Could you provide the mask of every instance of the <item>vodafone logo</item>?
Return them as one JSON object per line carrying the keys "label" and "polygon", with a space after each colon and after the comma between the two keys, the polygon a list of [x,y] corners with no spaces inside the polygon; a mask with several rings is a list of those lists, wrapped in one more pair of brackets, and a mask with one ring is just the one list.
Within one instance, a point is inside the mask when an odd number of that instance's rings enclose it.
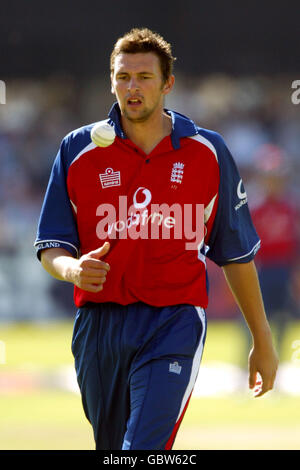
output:
{"label": "vodafone logo", "polygon": [[[133,199],[133,203],[135,208],[138,209],[142,209],[147,207],[151,201],[152,197],[151,191],[143,187],[139,187],[134,194]],[[145,197],[143,202],[137,202],[137,197],[138,193],[142,193],[144,196]]]}
{"label": "vodafone logo", "polygon": [[[204,238],[204,204],[184,204],[174,203],[170,205],[166,203],[162,203],[150,204],[152,200],[152,194],[150,190],[144,187],[138,187],[133,195],[132,204],[128,207],[127,196],[119,196],[119,202],[118,207],[108,203],[100,204],[96,210],[96,216],[101,218],[96,227],[96,234],[99,239],[125,239],[129,238],[135,240],[139,239],[186,240],[185,248],[188,250],[200,250],[202,246]],[[194,216],[196,219],[195,225],[193,223]],[[197,231],[193,230],[194,225]]]}
{"label": "vodafone logo", "polygon": [[240,179],[240,180],[237,187],[237,195],[240,200],[240,201],[235,207],[235,209],[236,211],[245,204],[247,203],[247,195],[245,189],[244,190],[242,179]]}
{"label": "vodafone logo", "polygon": [[242,187],[242,178],[239,182],[237,189],[237,194],[239,198],[239,199],[243,199],[247,197],[245,189],[243,192]]}

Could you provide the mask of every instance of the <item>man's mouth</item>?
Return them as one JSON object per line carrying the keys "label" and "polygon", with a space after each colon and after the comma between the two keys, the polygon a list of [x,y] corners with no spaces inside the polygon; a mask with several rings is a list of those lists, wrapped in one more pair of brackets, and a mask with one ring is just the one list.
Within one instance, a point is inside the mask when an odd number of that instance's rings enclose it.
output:
{"label": "man's mouth", "polygon": [[127,104],[130,106],[135,107],[133,106],[138,106],[142,104],[142,100],[139,98],[130,98],[127,100]]}

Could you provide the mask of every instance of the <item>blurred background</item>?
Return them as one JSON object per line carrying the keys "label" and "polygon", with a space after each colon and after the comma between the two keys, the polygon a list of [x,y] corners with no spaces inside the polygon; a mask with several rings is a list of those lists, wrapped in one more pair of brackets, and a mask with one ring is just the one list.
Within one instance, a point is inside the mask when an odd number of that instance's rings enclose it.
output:
{"label": "blurred background", "polygon": [[300,77],[299,44],[299,4],[295,1],[280,3],[251,1],[247,6],[240,2],[167,1],[144,4],[135,0],[128,2],[76,1],[52,2],[49,7],[38,1],[3,1],[0,5],[0,79],[1,83],[0,110],[0,449],[93,449],[92,433],[81,408],[70,348],[74,314],[72,286],[52,279],[44,272],[36,258],[33,247],[39,215],[51,167],[61,141],[66,133],[83,125],[105,118],[114,100],[110,92],[109,71],[109,56],[117,38],[135,26],[146,26],[162,34],[174,46],[176,86],[168,98],[166,106],[189,116],[201,127],[212,129],[222,134],[239,167],[262,246],[256,258],[265,302],[281,361],[275,390],[256,401],[247,389],[247,358],[250,342],[246,326],[225,283],[222,271],[209,262],[210,292],[207,344],[192,401],[174,446],[180,449],[300,449],[300,258],[299,254],[300,168],[300,95],[296,87]]}

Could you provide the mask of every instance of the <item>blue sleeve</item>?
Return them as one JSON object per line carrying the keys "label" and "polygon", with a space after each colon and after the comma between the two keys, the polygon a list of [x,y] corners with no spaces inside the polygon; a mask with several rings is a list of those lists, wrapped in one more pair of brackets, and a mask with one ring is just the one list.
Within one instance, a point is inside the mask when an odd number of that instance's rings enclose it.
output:
{"label": "blue sleeve", "polygon": [[65,156],[65,152],[67,155],[66,144],[66,139],[64,139],[61,145],[53,165],[42,207],[39,221],[36,240],[34,245],[37,251],[37,255],[39,259],[42,250],[48,248],[55,248],[59,247],[68,250],[74,257],[78,257],[79,251],[79,240],[76,222],[74,216],[67,189],[67,162]]}
{"label": "blue sleeve", "polygon": [[220,266],[235,262],[240,263],[247,263],[253,259],[260,246],[260,240],[253,225],[247,201],[247,196],[238,169],[232,156],[221,136],[217,135],[218,137],[214,143],[217,153],[220,175],[218,207],[213,226],[208,243],[209,247],[207,254],[208,258]]}

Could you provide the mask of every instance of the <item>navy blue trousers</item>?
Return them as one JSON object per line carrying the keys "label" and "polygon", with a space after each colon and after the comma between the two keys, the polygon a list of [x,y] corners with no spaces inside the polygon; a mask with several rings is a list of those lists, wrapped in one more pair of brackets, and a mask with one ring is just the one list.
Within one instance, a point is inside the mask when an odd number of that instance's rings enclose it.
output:
{"label": "navy blue trousers", "polygon": [[154,450],[171,449],[180,424],[187,407],[199,370],[206,333],[206,318],[203,308],[183,304],[169,307],[155,307],[140,302],[125,306],[113,303],[87,304],[78,310],[75,320],[72,342],[72,350],[75,360],[75,367],[85,413],[93,428],[96,450],[126,450],[147,449]]}

